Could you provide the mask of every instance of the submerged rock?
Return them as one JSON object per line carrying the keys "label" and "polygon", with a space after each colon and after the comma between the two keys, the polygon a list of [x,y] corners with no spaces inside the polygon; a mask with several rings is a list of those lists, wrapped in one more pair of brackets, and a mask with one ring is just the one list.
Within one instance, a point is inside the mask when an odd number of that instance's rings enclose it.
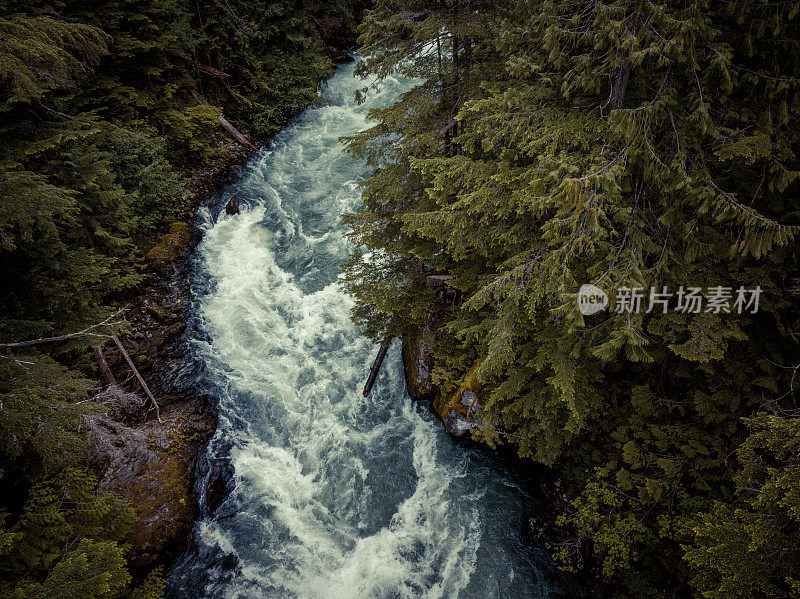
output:
{"label": "submerged rock", "polygon": [[[208,516],[213,516],[234,487],[233,481],[234,469],[229,459],[221,449],[209,465],[209,472],[205,494],[205,508]],[[230,446],[227,446],[223,449],[230,451]]]}

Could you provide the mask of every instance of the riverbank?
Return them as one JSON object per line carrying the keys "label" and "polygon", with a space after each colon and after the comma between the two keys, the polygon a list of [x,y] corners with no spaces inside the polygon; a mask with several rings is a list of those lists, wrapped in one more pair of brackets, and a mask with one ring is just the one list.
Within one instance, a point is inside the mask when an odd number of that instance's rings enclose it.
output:
{"label": "riverbank", "polygon": [[[402,340],[403,369],[407,391],[412,400],[426,404],[441,422],[443,427],[456,443],[495,455],[511,470],[519,473],[525,485],[526,496],[519,507],[520,536],[526,544],[545,549],[549,556],[557,554],[568,556],[573,567],[563,572],[553,560],[544,570],[554,588],[552,596],[582,599],[607,596],[611,589],[602,576],[601,565],[593,556],[587,543],[579,538],[574,528],[561,525],[558,515],[572,512],[571,500],[576,494],[557,467],[551,468],[518,456],[514,446],[486,440],[501,441],[505,435],[502,421],[487,419],[481,411],[489,391],[475,378],[480,362],[473,363],[454,388],[442,391],[434,382],[434,346],[442,319],[434,313],[416,328],[406,332]],[[455,292],[446,289],[446,276],[436,275],[428,278],[428,284],[444,298],[452,299]]]}
{"label": "riverbank", "polygon": [[[226,185],[257,150],[221,133],[209,141],[215,158],[198,169],[186,164],[182,169],[185,185],[179,203],[157,233],[141,243],[139,250],[144,258],[144,280],[132,293],[117,300],[127,324],[120,334],[123,346],[159,402],[161,420],[140,412],[131,418],[105,416],[94,420],[89,432],[90,464],[99,481],[98,491],[121,496],[137,510],[137,525],[127,538],[129,563],[134,574],[141,577],[158,567],[167,568],[186,550],[190,533],[199,515],[195,485],[197,458],[216,430],[215,400],[182,383],[183,369],[192,367],[185,333],[192,303],[191,274],[188,259],[203,236],[197,227],[198,213],[204,199]],[[346,34],[330,26],[324,38],[323,54],[338,63],[352,60],[344,49],[353,43],[352,31],[344,38],[329,37]],[[121,353],[111,346],[104,351],[111,372],[129,372]],[[245,126],[239,130],[259,148],[269,141],[253,139]],[[121,381],[123,389],[142,393],[137,384]]]}
{"label": "riverbank", "polygon": [[[219,143],[217,161],[189,175],[180,205],[162,232],[141,248],[146,263],[146,278],[133,294],[119,300],[127,324],[120,337],[132,360],[153,392],[160,406],[161,422],[154,417],[117,421],[105,417],[90,432],[90,462],[99,480],[98,490],[115,494],[127,500],[137,511],[137,525],[127,539],[129,562],[135,574],[142,575],[156,567],[168,567],[186,548],[189,534],[198,516],[198,504],[194,489],[196,459],[216,429],[213,401],[196,390],[179,385],[180,369],[190,361],[184,333],[192,301],[187,260],[202,236],[195,223],[202,199],[223,185],[236,170],[250,158],[252,151],[234,141]],[[128,372],[122,354],[110,347],[105,353],[111,372]],[[128,389],[140,391],[135,384]]]}

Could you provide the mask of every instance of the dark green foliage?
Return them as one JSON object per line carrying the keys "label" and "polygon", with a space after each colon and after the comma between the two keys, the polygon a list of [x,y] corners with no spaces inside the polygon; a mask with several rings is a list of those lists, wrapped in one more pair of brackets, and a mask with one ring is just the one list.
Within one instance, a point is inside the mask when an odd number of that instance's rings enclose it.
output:
{"label": "dark green foliage", "polygon": [[705,595],[716,599],[754,597],[797,597],[800,593],[800,463],[800,422],[795,415],[760,413],[746,421],[751,433],[737,451],[739,465],[734,477],[737,489],[737,501],[728,503],[718,501],[706,511],[699,514],[690,526],[693,536],[685,546],[687,560],[696,570],[696,585]]}
{"label": "dark green foliage", "polygon": [[227,77],[204,77],[202,83],[204,91],[213,99],[231,97],[231,115],[244,120],[259,133],[272,133],[290,116],[317,99],[320,79],[332,73],[332,63],[321,54],[322,46],[312,12],[304,4],[287,0],[271,2],[265,5],[258,3],[229,3],[212,0],[204,0],[198,3],[193,18],[204,30],[205,38],[193,53],[198,63],[220,69]]}
{"label": "dark green foliage", "polygon": [[[175,221],[176,209],[185,192],[181,170],[202,167],[217,156],[226,134],[218,121],[222,113],[261,136],[272,132],[296,111],[316,100],[321,78],[332,70],[332,61],[323,56],[319,27],[338,22],[344,35],[352,25],[359,2],[321,2],[310,6],[289,2],[232,2],[169,0],[56,0],[52,2],[0,0],[0,279],[0,343],[78,331],[108,318],[122,292],[127,294],[143,280],[146,270],[142,254],[154,237],[189,228]],[[95,374],[76,371],[75,364],[88,364],[87,348],[97,339],[86,338],[24,350],[0,349],[0,589],[2,597],[159,597],[163,587],[163,573],[155,571],[133,590],[122,539],[133,524],[134,510],[116,498],[99,495],[86,465],[86,419],[101,409],[91,401]],[[201,66],[225,69],[231,77],[220,80],[201,75]],[[210,103],[199,101],[192,92],[207,96]]]}
{"label": "dark green foliage", "polygon": [[84,425],[83,416],[100,411],[99,406],[87,401],[89,382],[42,354],[33,353],[18,362],[5,358],[0,365],[0,399],[4,414],[0,421],[0,454],[3,466],[2,523],[0,530],[0,595],[11,597],[119,597],[130,581],[122,548],[118,543],[133,524],[134,510],[117,498],[99,495],[95,491],[96,481],[85,469]]}
{"label": "dark green foliage", "polygon": [[[741,422],[790,388],[792,371],[777,365],[796,363],[797,295],[789,290],[798,275],[797,254],[800,129],[800,4],[755,2],[527,2],[495,4],[454,0],[433,3],[379,2],[365,20],[362,39],[372,53],[361,70],[384,75],[397,71],[422,78],[419,86],[396,105],[374,114],[380,124],[351,140],[351,150],[379,167],[364,187],[364,208],[347,219],[354,237],[370,254],[368,261],[357,254],[346,267],[346,284],[357,300],[354,317],[376,340],[418,323],[435,301],[422,282],[426,273],[448,272],[465,299],[447,313],[437,353],[437,377],[448,389],[479,359],[478,377],[490,391],[484,409],[504,427],[480,429],[476,436],[489,443],[512,442],[523,456],[558,466],[576,492],[571,509],[559,519],[590,543],[606,578],[622,596],[651,596],[685,583],[686,560],[692,565],[698,591],[714,589],[728,577],[728,566],[713,553],[720,538],[728,538],[758,566],[742,572],[736,588],[778,597],[792,585],[798,562],[789,541],[784,564],[764,559],[773,548],[741,544],[768,533],[736,510],[757,513],[753,498],[738,490],[728,460],[754,442]],[[576,291],[586,282],[611,292],[622,287],[762,287],[759,313],[604,313],[586,318],[577,310]],[[713,515],[717,504],[733,515],[721,520]],[[574,562],[575,552],[563,550],[560,556]]]}

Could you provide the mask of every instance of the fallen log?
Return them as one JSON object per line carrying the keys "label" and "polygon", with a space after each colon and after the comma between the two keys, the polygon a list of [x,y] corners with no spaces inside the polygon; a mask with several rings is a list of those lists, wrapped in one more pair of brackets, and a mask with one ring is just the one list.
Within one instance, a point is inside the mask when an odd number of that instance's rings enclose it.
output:
{"label": "fallen log", "polygon": [[363,390],[363,396],[367,397],[371,391],[381,366],[389,347],[391,340],[389,339],[381,346],[371,368],[370,372]]}
{"label": "fallen log", "polygon": [[[223,128],[229,133],[242,145],[255,151],[257,148],[242,134],[222,115],[219,115],[218,119]],[[192,95],[199,103],[203,104],[207,103],[203,97],[199,93],[194,90],[189,90]]]}
{"label": "fallen log", "polygon": [[[120,313],[118,312],[104,321],[92,325],[81,331],[54,337],[42,338],[25,341],[8,343],[0,343],[0,348],[19,348],[74,339],[83,336],[92,336],[106,338],[110,338],[114,341],[148,398],[159,422],[163,423],[160,414],[160,409],[156,400],[152,393],[117,336],[94,333],[95,329],[101,326],[110,326],[117,323],[109,322]],[[110,386],[120,388],[113,376],[103,355],[101,346],[94,346],[94,352],[104,381]]]}
{"label": "fallen log", "polygon": [[121,342],[116,335],[112,335],[111,337],[117,346],[125,360],[135,376],[150,401],[152,407],[155,411],[157,420],[161,423],[164,423],[160,416],[160,411],[158,403],[144,380],[136,368]]}
{"label": "fallen log", "polygon": [[246,147],[255,151],[257,148],[228,121],[224,116],[220,115],[218,119],[221,124],[238,142]]}

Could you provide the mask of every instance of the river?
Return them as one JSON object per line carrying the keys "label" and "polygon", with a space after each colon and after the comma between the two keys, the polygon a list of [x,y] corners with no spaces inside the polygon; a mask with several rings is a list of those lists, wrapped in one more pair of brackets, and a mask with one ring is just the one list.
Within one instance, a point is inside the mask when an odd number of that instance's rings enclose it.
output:
{"label": "river", "polygon": [[[202,214],[204,235],[193,259],[194,304],[189,344],[198,367],[192,384],[216,398],[220,425],[201,460],[198,486],[203,517],[196,525],[190,549],[169,574],[168,597],[249,598],[519,598],[547,596],[536,553],[521,542],[522,484],[493,456],[455,444],[423,405],[412,403],[405,392],[398,342],[392,346],[371,395],[365,399],[360,392],[376,349],[348,320],[352,301],[338,287],[339,266],[352,248],[339,227],[341,214],[355,210],[360,202],[357,184],[370,174],[365,164],[343,153],[339,138],[368,127],[367,110],[389,104],[411,85],[407,80],[389,78],[359,106],[353,92],[364,85],[350,65],[341,65],[325,87],[325,104],[307,109],[252,158],[234,183],[210,199]],[[232,473],[230,494],[212,511],[204,494],[210,463],[227,462]],[[240,215],[225,215],[224,204],[234,193],[243,200]]]}

